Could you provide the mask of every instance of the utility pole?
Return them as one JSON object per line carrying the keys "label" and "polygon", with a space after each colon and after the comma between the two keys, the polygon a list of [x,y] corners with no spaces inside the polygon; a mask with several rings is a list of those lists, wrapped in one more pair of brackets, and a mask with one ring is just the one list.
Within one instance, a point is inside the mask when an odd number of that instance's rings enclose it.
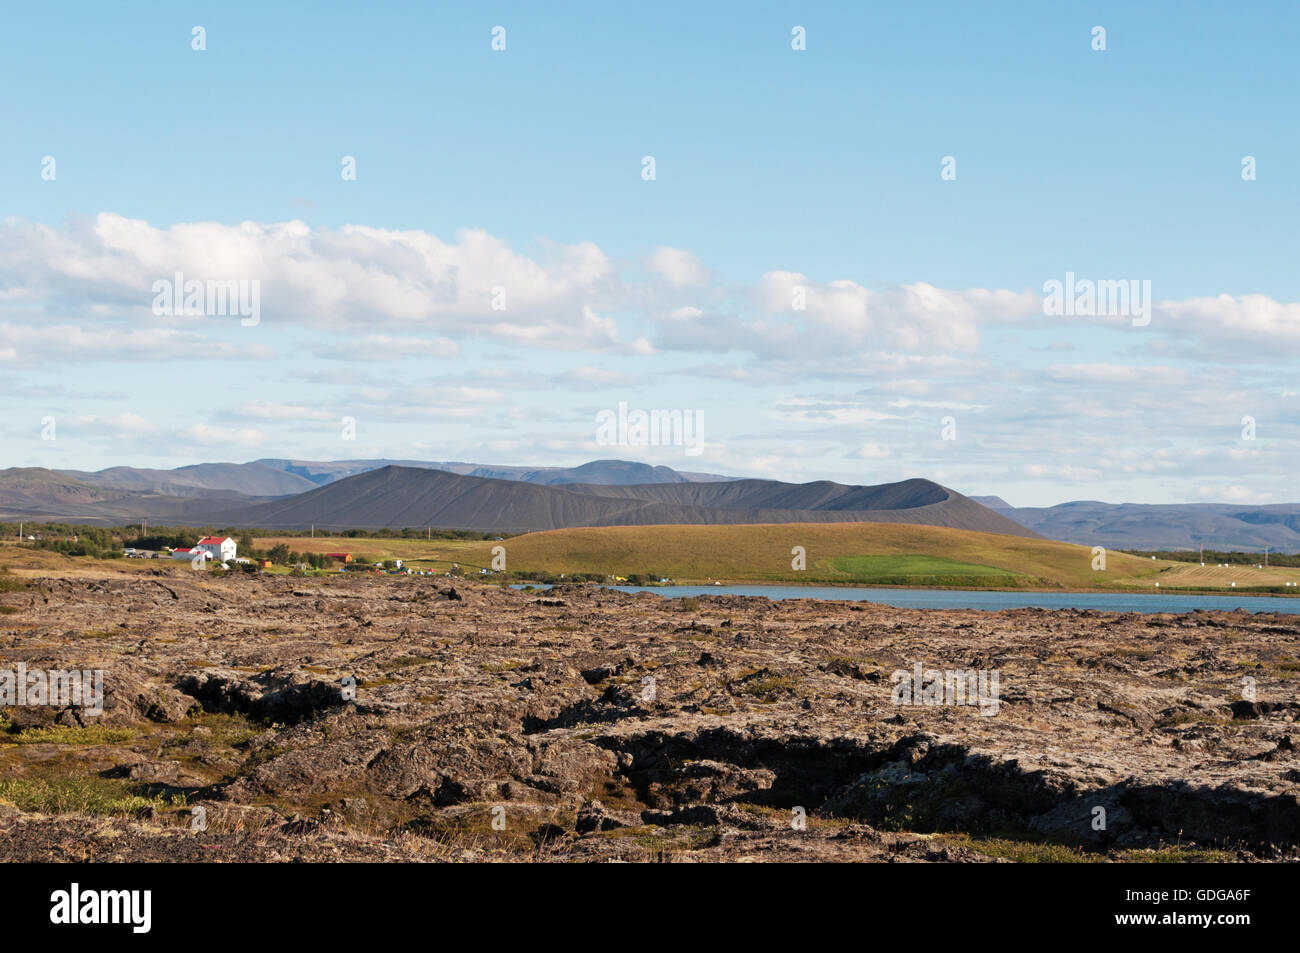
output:
{"label": "utility pole", "polygon": [[1267,569],[1268,563],[1269,547],[1266,543],[1264,558],[1264,565]]}

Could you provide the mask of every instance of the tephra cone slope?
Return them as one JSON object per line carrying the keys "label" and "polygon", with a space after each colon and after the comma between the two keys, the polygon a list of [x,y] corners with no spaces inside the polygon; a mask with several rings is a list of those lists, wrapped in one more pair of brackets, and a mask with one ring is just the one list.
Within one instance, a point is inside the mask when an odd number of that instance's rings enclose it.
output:
{"label": "tephra cone slope", "polygon": [[520,532],[583,526],[670,524],[722,524],[802,522],[906,522],[1031,537],[1037,534],[963,496],[925,479],[916,479],[870,487],[827,483],[791,484],[764,480],[608,486],[581,484],[553,486],[455,474],[436,470],[390,466],[349,477],[299,495],[205,514],[211,519],[244,526],[287,529],[304,527],[373,529],[428,526],[466,530]]}

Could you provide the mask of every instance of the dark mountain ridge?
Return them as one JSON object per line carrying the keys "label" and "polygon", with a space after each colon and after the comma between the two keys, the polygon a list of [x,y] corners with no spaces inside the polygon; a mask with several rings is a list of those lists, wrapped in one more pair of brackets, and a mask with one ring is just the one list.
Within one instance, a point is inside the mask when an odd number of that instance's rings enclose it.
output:
{"label": "dark mountain ridge", "polygon": [[356,475],[299,495],[235,508],[201,508],[203,522],[264,528],[381,528],[428,527],[516,533],[576,526],[878,521],[919,523],[1023,536],[1037,535],[964,497],[933,482],[919,479],[871,487],[852,487],[823,482],[798,485],[756,480],[709,484],[655,484],[610,487],[581,484],[554,486],[463,475],[436,470],[390,466]]}

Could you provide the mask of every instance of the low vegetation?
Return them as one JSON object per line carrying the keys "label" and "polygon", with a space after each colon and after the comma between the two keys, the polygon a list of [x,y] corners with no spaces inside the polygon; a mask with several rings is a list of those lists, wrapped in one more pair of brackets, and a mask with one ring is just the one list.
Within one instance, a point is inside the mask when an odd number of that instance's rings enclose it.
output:
{"label": "low vegetation", "polygon": [[[1137,586],[1152,587],[1162,570],[1177,565],[1110,552],[1105,570],[1094,572],[1091,548],[1053,541],[900,523],[645,526],[566,529],[520,535],[506,543],[507,567],[512,574],[596,574],[649,581],[667,577],[677,583],[748,582],[853,585],[867,584],[1020,588],[1028,587],[1081,589]],[[471,568],[490,565],[490,544],[466,544],[456,552],[459,564]],[[802,547],[806,568],[796,569],[794,547]]]}
{"label": "low vegetation", "polygon": [[[462,577],[486,577],[495,582],[545,584],[592,583],[627,585],[746,583],[1012,589],[1129,590],[1300,595],[1300,568],[1289,564],[1300,557],[1273,557],[1269,567],[1257,568],[1258,554],[1206,553],[1207,565],[1187,561],[1182,553],[1152,555],[1109,551],[1100,563],[1092,548],[1048,540],[901,523],[819,523],[809,524],[627,526],[552,530],[505,538],[476,533],[398,531],[323,535],[216,530],[237,538],[240,553],[257,561],[242,568],[259,572],[263,559],[273,565],[264,571],[313,575],[328,574],[342,567],[328,553],[348,552],[357,567],[400,559],[412,570]],[[209,528],[151,530],[148,536],[125,528],[92,531],[86,540],[100,540],[95,534],[113,533],[114,545],[190,544]],[[29,529],[69,534],[48,555],[82,545],[82,527],[46,524]],[[25,561],[1,560],[22,569],[38,568],[31,540],[14,546],[12,541],[0,547],[0,556],[20,551],[34,557]],[[27,582],[0,574],[0,593],[21,589]],[[1235,558],[1225,565],[1210,559]]]}
{"label": "low vegetation", "polygon": [[129,728],[112,728],[95,725],[83,726],[61,725],[29,728],[15,733],[0,734],[0,744],[16,744],[20,745],[43,744],[88,745],[115,744],[129,740],[136,734]]}
{"label": "low vegetation", "polygon": [[159,811],[184,807],[187,802],[183,795],[162,795],[146,796],[139,793],[139,787],[123,780],[90,776],[69,776],[56,779],[22,778],[0,780],[0,801],[5,801],[24,811],[48,814],[132,815],[151,810]]}

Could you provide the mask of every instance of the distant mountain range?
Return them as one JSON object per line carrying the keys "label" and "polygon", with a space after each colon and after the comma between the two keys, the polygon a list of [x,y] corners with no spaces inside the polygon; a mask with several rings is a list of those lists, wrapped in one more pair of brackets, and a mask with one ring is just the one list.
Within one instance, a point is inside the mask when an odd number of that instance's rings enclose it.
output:
{"label": "distant mountain range", "polygon": [[245,463],[205,463],[168,470],[116,467],[98,471],[52,470],[41,468],[13,468],[0,470],[0,517],[41,519],[134,520],[145,518],[180,519],[192,511],[191,500],[258,501],[306,492],[352,476],[393,465],[545,485],[702,482],[731,480],[719,475],[676,471],[670,468],[620,460],[598,460],[573,468],[492,466],[454,462],[396,461],[380,459],[320,462],[285,459],[262,459]]}
{"label": "distant mountain range", "polygon": [[971,499],[1049,538],[1091,546],[1098,545],[1118,549],[1151,550],[1194,550],[1203,545],[1206,549],[1252,551],[1300,552],[1300,503],[1251,506],[1227,504],[1115,504],[1093,501],[1070,502],[1043,508],[1014,508],[998,497],[980,496]]}
{"label": "distant mountain range", "polygon": [[[172,496],[191,496],[213,490],[234,492],[247,496],[277,496],[301,492],[311,489],[319,483],[286,467],[276,465],[290,461],[260,460],[242,464],[224,463],[200,464],[168,470],[116,467],[94,472],[65,470],[52,472],[101,489],[123,490]],[[360,467],[349,472],[362,472]]]}
{"label": "distant mountain range", "polygon": [[1024,536],[1038,535],[939,484],[919,479],[868,487],[827,483],[791,484],[762,480],[634,485],[540,484],[456,474],[437,470],[390,466],[359,474],[299,495],[236,508],[200,509],[207,523],[271,528],[326,527],[331,528],[434,527],[488,531],[519,532],[581,526],[879,521],[918,523]]}
{"label": "distant mountain range", "polygon": [[732,478],[712,474],[680,472],[667,467],[617,460],[598,460],[572,468],[480,465],[472,463],[373,459],[324,462],[266,458],[246,463],[207,463],[166,470],[118,467],[97,471],[48,471],[98,488],[144,492],[173,496],[191,496],[202,490],[226,490],[248,496],[281,496],[304,491],[361,473],[391,465],[442,470],[458,474],[552,485],[571,483],[603,484],[668,483],[724,481]]}
{"label": "distant mountain range", "polygon": [[261,459],[248,464],[207,464],[167,471],[116,468],[87,474],[29,468],[0,471],[0,515],[15,518],[110,522],[145,520],[183,524],[298,529],[314,525],[322,529],[430,527],[516,533],[573,526],[877,521],[915,523],[1025,536],[1037,534],[949,489],[920,478],[876,486],[849,486],[824,481],[805,484],[733,479],[617,460],[596,461],[574,468],[487,467],[473,464],[396,465],[379,461],[318,462]]}
{"label": "distant mountain range", "polygon": [[422,526],[504,532],[604,525],[858,521],[907,522],[1049,538],[1116,549],[1206,549],[1300,552],[1300,504],[1245,506],[1225,504],[1111,504],[1086,500],[1042,508],[1016,508],[997,496],[968,497],[924,479],[871,486],[741,479],[620,460],[598,460],[574,467],[493,466],[473,463],[383,460],[312,461],[268,458],[244,463],[206,463],[168,470],[116,467],[94,472],[21,467],[0,470],[0,518],[115,523],[146,519],[156,523],[284,528],[398,528]]}

